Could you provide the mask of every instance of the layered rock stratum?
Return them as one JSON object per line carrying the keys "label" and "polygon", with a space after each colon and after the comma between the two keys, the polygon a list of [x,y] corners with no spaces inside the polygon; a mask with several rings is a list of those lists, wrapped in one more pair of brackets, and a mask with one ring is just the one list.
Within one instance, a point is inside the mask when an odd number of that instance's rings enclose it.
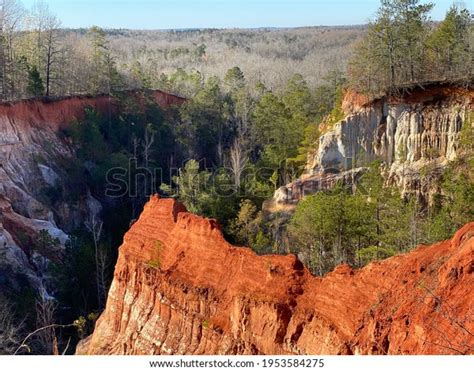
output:
{"label": "layered rock stratum", "polygon": [[297,180],[278,189],[268,206],[268,210],[272,208],[271,204],[294,205],[305,195],[332,188],[338,181],[355,183],[368,164],[378,159],[383,165],[382,169],[389,183],[396,185],[405,193],[416,193],[427,201],[437,191],[428,177],[420,176],[428,171],[433,180],[452,161],[457,158],[459,149],[459,136],[464,125],[472,125],[472,112],[474,108],[474,92],[472,88],[455,86],[449,84],[434,83],[412,88],[396,97],[384,97],[372,100],[350,91],[346,94],[342,106],[345,116],[342,120],[332,125],[322,125],[322,134],[319,141],[309,155],[304,174]]}
{"label": "layered rock stratum", "polygon": [[145,207],[141,216],[124,237],[105,309],[97,322],[93,334],[77,346],[77,354],[401,354],[474,354],[474,223],[467,224],[450,240],[430,246],[421,246],[409,253],[372,263],[360,270],[354,270],[344,264],[322,278],[313,276],[295,256],[258,256],[249,249],[236,247],[226,242],[217,223],[188,213],[182,205],[173,200],[153,197]]}

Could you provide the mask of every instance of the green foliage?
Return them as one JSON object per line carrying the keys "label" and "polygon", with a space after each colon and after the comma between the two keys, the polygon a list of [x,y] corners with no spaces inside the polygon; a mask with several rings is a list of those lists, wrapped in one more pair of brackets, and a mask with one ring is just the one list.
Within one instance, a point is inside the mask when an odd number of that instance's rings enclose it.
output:
{"label": "green foliage", "polygon": [[200,71],[194,70],[187,72],[183,68],[179,68],[165,80],[162,76],[162,81],[166,81],[170,90],[175,92],[184,96],[191,97],[195,95],[203,86],[203,77]]}
{"label": "green foliage", "polygon": [[260,229],[255,237],[255,239],[250,245],[256,252],[261,254],[269,252],[271,248],[273,243],[272,238],[269,237],[269,236],[264,230]]}
{"label": "green foliage", "polygon": [[467,157],[470,154],[474,153],[474,112],[469,110],[465,114],[465,119],[459,135],[459,143],[460,149],[463,153],[461,154]]}
{"label": "green foliage", "polygon": [[74,141],[78,146],[78,156],[82,159],[87,160],[91,159],[95,160],[99,160],[105,157],[106,151],[106,145],[102,134],[100,131],[100,126],[101,116],[91,108],[85,108],[85,118],[82,122],[77,121],[73,122],[69,133]]}
{"label": "green foliage", "polygon": [[320,122],[333,111],[332,116],[341,116],[339,112],[341,110],[343,94],[347,82],[342,72],[336,69],[329,72],[323,79],[325,83],[316,88],[313,99],[314,103],[314,110],[316,122]]}
{"label": "green foliage", "polygon": [[151,268],[155,269],[159,269],[161,267],[161,263],[160,259],[156,258],[157,259],[151,259],[146,262],[146,265]]}
{"label": "green foliage", "polygon": [[138,61],[136,61],[131,65],[130,70],[132,76],[135,80],[139,82],[139,86],[143,89],[151,89],[152,85],[151,76],[148,75],[144,70],[141,63]]}
{"label": "green foliage", "polygon": [[40,96],[44,95],[45,88],[44,86],[43,79],[42,79],[37,67],[36,66],[32,66],[32,67],[28,69],[28,81],[27,92],[34,97]]}
{"label": "green foliage", "polygon": [[213,173],[205,169],[201,170],[198,162],[194,160],[189,160],[183,168],[179,170],[179,175],[172,178],[175,187],[166,184],[162,184],[160,189],[167,194],[178,198],[186,207],[191,212],[200,215],[215,218],[225,227],[235,215],[238,203],[238,196],[234,187],[233,182],[227,171],[216,171]]}
{"label": "green foliage", "polygon": [[277,169],[289,158],[296,156],[298,146],[303,138],[304,130],[308,123],[305,117],[299,114],[292,115],[291,110],[284,104],[282,100],[272,93],[269,92],[264,94],[258,103],[253,114],[253,120],[255,127],[255,137],[262,150],[262,160],[265,165],[272,168]]}
{"label": "green foliage", "polygon": [[[176,186],[175,194],[186,207],[191,212],[196,214],[203,215],[208,206],[211,202],[212,197],[209,189],[210,187],[209,182],[211,178],[211,174],[206,171],[200,171],[200,167],[198,162],[194,160],[191,160],[186,163],[184,168],[179,170],[179,175],[174,177],[173,180]],[[173,190],[167,185],[162,185],[161,190],[171,195]]]}
{"label": "green foliage", "polygon": [[47,230],[41,230],[38,235],[35,242],[34,249],[37,250],[40,255],[45,256],[51,256],[55,255],[60,247],[60,240],[51,236]]}
{"label": "green foliage", "polygon": [[85,336],[86,332],[87,321],[85,317],[83,316],[81,316],[73,322],[73,324],[80,337],[82,338]]}
{"label": "green foliage", "polygon": [[396,93],[398,89],[404,85],[426,80],[463,79],[467,81],[472,73],[470,64],[465,61],[472,59],[472,35],[473,29],[471,24],[470,13],[467,9],[454,5],[449,9],[443,22],[433,28],[430,21],[429,14],[433,7],[433,3],[424,3],[419,0],[383,0],[379,9],[375,21],[370,23],[367,35],[356,48],[349,69],[352,87],[359,91],[373,95],[377,95],[385,92]]}
{"label": "green foliage", "polygon": [[237,66],[228,70],[224,78],[224,83],[229,90],[232,91],[243,88],[245,84],[245,78],[243,73],[240,68]]}
{"label": "green foliage", "polygon": [[88,35],[92,51],[90,61],[90,73],[88,78],[89,91],[95,94],[102,92],[108,92],[108,93],[121,90],[123,84],[123,80],[116,67],[116,63],[114,58],[112,55],[108,41],[107,41],[105,32],[101,28],[94,26],[88,30]]}
{"label": "green foliage", "polygon": [[404,251],[412,247],[412,241],[410,237],[410,210],[396,190],[384,185],[378,169],[378,164],[374,164],[369,172],[364,175],[356,192],[352,193],[342,187],[337,187],[331,192],[321,192],[303,199],[298,205],[288,227],[289,235],[295,251],[299,253],[315,273],[323,274],[333,269],[335,265],[343,262],[358,266],[367,263],[369,257],[378,258],[389,251]]}
{"label": "green foliage", "polygon": [[76,319],[73,321],[73,325],[78,334],[80,339],[82,339],[91,333],[94,327],[94,325],[99,316],[99,314],[95,312],[91,312],[86,316],[80,316]]}
{"label": "green foliage", "polygon": [[262,212],[258,210],[254,203],[247,199],[240,202],[240,209],[235,219],[230,223],[230,232],[237,243],[246,246],[252,247],[256,252],[260,253],[269,252],[271,245],[271,241],[265,233],[264,229],[265,229]]}
{"label": "green foliage", "polygon": [[319,140],[320,134],[318,125],[314,124],[309,124],[304,130],[304,136],[302,141],[298,148],[298,154],[293,158],[288,159],[289,163],[300,170],[303,170],[308,160],[308,153],[314,153],[318,149],[319,145]]}
{"label": "green foliage", "polygon": [[180,109],[181,120],[183,124],[178,127],[177,138],[183,150],[187,151],[189,158],[207,159],[211,163],[223,164],[223,149],[228,137],[231,133],[228,119],[230,115],[229,105],[220,87],[220,81],[214,78],[210,78],[205,84],[196,94],[192,100],[185,104]]}
{"label": "green foliage", "polygon": [[282,100],[291,113],[292,130],[296,130],[299,142],[294,155],[288,157],[286,163],[286,168],[289,173],[285,177],[287,182],[294,179],[291,175],[298,175],[304,167],[306,163],[308,153],[317,150],[320,132],[319,127],[319,123],[323,121],[331,125],[343,119],[345,115],[342,109],[342,104],[345,80],[341,72],[337,70],[332,70],[324,78],[325,84],[318,87],[312,95],[301,75],[295,75],[287,84]]}
{"label": "green foliage", "polygon": [[390,248],[378,246],[370,246],[360,249],[357,253],[357,257],[363,266],[373,261],[385,259],[393,256],[397,253],[395,250]]}
{"label": "green foliage", "polygon": [[431,242],[439,241],[451,238],[454,233],[467,222],[474,220],[474,167],[472,163],[461,159],[462,160],[451,165],[444,173],[441,183],[442,192],[437,200],[437,207],[432,213],[428,232]]}
{"label": "green foliage", "polygon": [[471,16],[469,10],[460,7],[456,5],[452,5],[448,11],[444,19],[439,25],[430,35],[427,40],[430,60],[435,73],[448,78],[457,78],[467,76],[472,73],[471,66],[465,62],[472,58],[472,48],[470,41],[472,35]]}
{"label": "green foliage", "polygon": [[289,233],[295,244],[294,246],[295,252],[301,253],[301,256],[315,273],[323,274],[329,271],[338,263],[347,259],[347,251],[343,251],[348,245],[346,229],[349,221],[345,212],[346,211],[345,202],[348,196],[345,191],[339,190],[331,193],[325,193],[321,192],[303,199],[298,205],[288,227]]}
{"label": "green foliage", "polygon": [[331,126],[345,118],[345,114],[342,108],[342,104],[344,93],[342,87],[339,87],[336,91],[334,106],[329,115],[328,120],[328,124]]}
{"label": "green foliage", "polygon": [[411,218],[411,210],[409,206],[402,198],[398,189],[384,184],[384,180],[380,173],[380,163],[376,162],[371,165],[370,169],[362,178],[359,185],[360,193],[365,194],[374,211],[372,222],[375,228],[376,238],[381,246],[398,249],[400,251],[405,251],[416,246],[418,243],[410,239]]}
{"label": "green foliage", "polygon": [[281,99],[286,108],[288,109],[293,117],[298,116],[302,116],[308,120],[313,116],[312,107],[312,97],[306,81],[304,80],[303,76],[299,74],[294,74],[291,78],[287,83],[283,93],[282,99]]}
{"label": "green foliage", "polygon": [[[53,271],[57,286],[59,290],[58,295],[62,303],[66,303],[76,311],[83,309],[89,312],[96,308],[95,285],[95,271],[90,268],[95,266],[94,257],[95,253],[92,241],[84,234],[72,235],[70,240],[66,245],[65,257],[63,263],[54,266]],[[72,317],[77,317],[80,313]]]}
{"label": "green foliage", "polygon": [[356,90],[372,94],[378,94],[388,90],[393,93],[400,84],[422,80],[425,76],[423,65],[425,61],[425,42],[429,29],[429,13],[434,5],[430,3],[424,4],[419,0],[383,0],[379,8],[375,21],[371,22],[366,36],[356,49],[350,65],[351,84]]}

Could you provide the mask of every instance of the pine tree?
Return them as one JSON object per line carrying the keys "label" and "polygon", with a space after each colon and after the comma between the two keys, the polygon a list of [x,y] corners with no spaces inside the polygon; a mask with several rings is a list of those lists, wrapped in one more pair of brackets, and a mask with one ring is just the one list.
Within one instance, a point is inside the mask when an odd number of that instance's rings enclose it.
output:
{"label": "pine tree", "polygon": [[382,0],[375,20],[369,24],[367,35],[357,47],[349,66],[350,78],[352,84],[357,90],[375,95],[388,91],[393,94],[401,85],[422,80],[425,78],[423,65],[425,56],[425,42],[429,29],[429,13],[434,5],[430,3],[424,4],[419,0]]}
{"label": "pine tree", "polygon": [[396,31],[399,37],[399,59],[402,67],[402,81],[410,82],[421,81],[424,77],[424,68],[423,64],[425,56],[425,41],[429,30],[428,25],[430,20],[428,15],[434,5],[433,3],[422,4],[420,0],[392,0],[386,1],[389,10],[395,14]]}
{"label": "pine tree", "polygon": [[28,74],[28,83],[27,90],[30,95],[34,97],[40,96],[44,94],[44,84],[37,67],[35,66],[34,66],[29,69]]}
{"label": "pine tree", "polygon": [[110,93],[121,89],[122,83],[121,77],[117,70],[114,57],[112,56],[106,36],[105,32],[100,28],[96,26],[90,28],[88,33],[91,45],[92,52],[91,59],[91,69],[89,77],[89,88],[90,92],[95,94],[103,92]]}
{"label": "pine tree", "polygon": [[245,82],[245,78],[243,73],[240,68],[236,66],[228,70],[224,78],[224,83],[226,86],[230,91],[234,91],[240,89],[244,86]]}
{"label": "pine tree", "polygon": [[[211,195],[209,191],[209,181],[211,177],[210,173],[206,171],[200,171],[199,162],[190,159],[186,164],[179,172],[178,176],[173,177],[173,181],[176,185],[175,194],[190,212],[200,215],[205,215],[206,206],[211,202]],[[161,189],[168,194],[173,194],[173,189],[167,185],[161,185]]]}
{"label": "pine tree", "polygon": [[439,78],[443,77],[452,78],[464,78],[472,74],[472,63],[468,63],[473,57],[472,45],[470,45],[470,37],[472,37],[473,29],[471,22],[471,17],[468,10],[452,5],[448,11],[443,21],[432,33],[427,41],[432,68],[433,78]]}

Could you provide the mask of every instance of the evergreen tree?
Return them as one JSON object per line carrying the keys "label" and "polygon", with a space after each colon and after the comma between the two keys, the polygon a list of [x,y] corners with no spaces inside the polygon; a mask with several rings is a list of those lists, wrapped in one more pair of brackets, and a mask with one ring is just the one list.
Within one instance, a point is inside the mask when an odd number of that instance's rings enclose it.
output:
{"label": "evergreen tree", "polygon": [[262,212],[258,210],[254,203],[250,200],[246,199],[240,203],[240,208],[236,217],[230,224],[230,231],[236,242],[236,243],[253,248],[256,252],[260,253],[269,252],[271,245],[271,241],[265,233]]}
{"label": "evergreen tree", "polygon": [[153,86],[152,85],[150,77],[144,70],[141,63],[139,61],[135,61],[132,65],[130,69],[130,71],[133,77],[137,82],[138,83],[138,87],[144,89],[149,89]]}
{"label": "evergreen tree", "polygon": [[288,230],[293,243],[295,252],[299,252],[302,259],[307,263],[314,273],[322,275],[333,269],[335,265],[347,260],[347,245],[348,235],[347,231],[348,223],[345,204],[346,198],[349,196],[342,189],[338,189],[332,192],[320,192],[314,195],[306,197],[298,205],[289,225]]}
{"label": "evergreen tree", "polygon": [[207,81],[202,89],[194,96],[192,100],[180,107],[180,113],[182,124],[178,129],[178,140],[182,146],[189,151],[188,156],[192,158],[205,159],[211,164],[223,165],[224,159],[224,150],[231,140],[232,130],[229,119],[230,115],[230,106],[226,97],[221,90],[219,79],[212,78]]}
{"label": "evergreen tree", "polygon": [[224,78],[224,83],[226,86],[230,91],[234,91],[243,88],[245,83],[245,78],[243,73],[240,68],[236,66],[228,70]]}
{"label": "evergreen tree", "polygon": [[82,160],[90,161],[96,163],[102,160],[105,156],[107,147],[100,129],[101,117],[98,113],[91,109],[87,108],[85,111],[85,120],[81,122],[73,122],[70,131],[73,141],[79,146],[77,153]]}
{"label": "evergreen tree", "polygon": [[330,192],[321,192],[303,199],[297,206],[288,227],[290,242],[315,273],[323,274],[333,269],[335,265],[345,262],[355,266],[360,266],[368,263],[373,260],[385,258],[398,252],[407,251],[419,243],[411,235],[413,222],[410,204],[405,203],[398,191],[392,187],[386,186],[379,172],[379,164],[375,163],[362,178],[354,194],[340,185]]}
{"label": "evergreen tree", "polygon": [[290,112],[292,116],[300,116],[308,121],[312,118],[312,107],[313,103],[311,94],[306,82],[303,77],[303,76],[299,74],[295,74],[287,83],[282,97],[282,102],[287,108]]}
{"label": "evergreen tree", "polygon": [[104,92],[108,93],[120,90],[122,84],[122,80],[117,70],[114,58],[111,53],[105,32],[101,28],[94,26],[89,29],[88,33],[92,49],[91,62],[91,69],[89,77],[89,90],[94,93]]}
{"label": "evergreen tree", "polygon": [[173,192],[173,188],[164,184],[161,185],[161,190],[169,194],[175,194],[190,212],[200,215],[204,215],[208,204],[211,202],[211,195],[209,191],[209,183],[211,175],[208,171],[200,171],[199,162],[190,159],[183,168],[179,170],[179,175],[174,177],[173,180],[176,186],[175,192]]}
{"label": "evergreen tree", "polygon": [[473,28],[471,24],[471,16],[468,10],[452,5],[446,14],[445,18],[429,37],[427,42],[429,49],[429,55],[432,66],[434,77],[463,78],[472,74],[472,63],[467,62],[472,59],[473,51],[470,42],[470,38],[472,39]]}
{"label": "evergreen tree", "polygon": [[399,41],[399,54],[398,58],[401,64],[402,73],[401,77],[402,81],[413,82],[422,80],[424,76],[425,41],[429,31],[429,23],[430,19],[428,15],[435,4],[429,3],[423,4],[421,0],[385,0],[382,4],[395,15],[394,19]]}
{"label": "evergreen tree", "polygon": [[450,163],[441,178],[438,192],[429,211],[426,229],[425,233],[428,235],[428,242],[432,243],[451,238],[454,233],[465,224],[474,220],[474,114],[469,111],[465,113],[465,120],[459,134],[459,147],[457,151],[458,156],[456,160]]}
{"label": "evergreen tree", "polygon": [[362,42],[357,46],[349,68],[352,84],[357,90],[373,94],[379,94],[388,90],[393,94],[401,84],[423,80],[424,76],[423,66],[425,55],[425,42],[429,29],[429,13],[434,5],[430,3],[424,4],[419,0],[382,0],[375,21],[371,22],[366,36]]}
{"label": "evergreen tree", "polygon": [[371,205],[373,212],[370,223],[374,226],[371,231],[371,237],[374,245],[384,248],[398,249],[403,252],[414,246],[410,246],[409,220],[410,216],[409,210],[398,189],[394,187],[384,184],[384,179],[381,174],[379,161],[370,165],[369,172],[363,175],[358,186],[358,191],[367,197],[367,202]]}
{"label": "evergreen tree", "polygon": [[37,67],[36,66],[32,66],[28,71],[28,83],[27,90],[29,94],[35,97],[40,96],[44,94],[44,84],[39,71]]}

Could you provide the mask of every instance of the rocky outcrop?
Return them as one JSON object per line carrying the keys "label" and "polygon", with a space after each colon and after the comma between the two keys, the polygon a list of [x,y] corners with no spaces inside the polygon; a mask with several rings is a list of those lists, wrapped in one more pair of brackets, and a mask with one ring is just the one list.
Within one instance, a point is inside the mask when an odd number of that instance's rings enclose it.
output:
{"label": "rocky outcrop", "polygon": [[474,90],[444,85],[435,84],[427,86],[415,88],[397,98],[383,98],[372,101],[350,92],[346,96],[342,106],[347,115],[343,120],[326,128],[325,133],[321,136],[316,150],[309,155],[306,169],[302,177],[295,182],[281,188],[276,193],[273,202],[294,204],[305,194],[316,192],[324,188],[327,178],[335,180],[346,180],[351,176],[350,172],[360,174],[364,166],[379,159],[383,164],[389,182],[398,185],[404,193],[416,190],[426,196],[429,191],[429,185],[423,184],[420,175],[423,169],[430,168],[435,175],[449,162],[456,158],[459,147],[459,134],[474,106]]}
{"label": "rocky outcrop", "polygon": [[[81,120],[84,116],[84,107],[90,107],[99,112],[107,113],[116,111],[117,105],[113,97],[103,95],[95,97],[80,96],[58,99],[33,99],[0,104],[0,255],[6,258],[0,259],[0,286],[13,276],[7,272],[14,270],[22,271],[29,277],[33,277],[32,266],[23,263],[32,260],[32,247],[39,232],[45,230],[62,244],[67,240],[67,226],[75,227],[83,219],[85,214],[96,211],[98,202],[89,195],[80,201],[80,205],[61,204],[54,211],[44,201],[44,191],[57,192],[66,177],[64,166],[74,155],[74,151],[70,143],[60,135],[61,129],[65,129],[73,120]],[[152,91],[152,96],[161,107],[182,103],[185,99],[158,91]],[[139,94],[130,91],[128,94],[141,98]]]}
{"label": "rocky outcrop", "polygon": [[78,345],[77,354],[465,354],[474,353],[474,223],[466,225],[452,239],[432,246],[422,246],[409,253],[371,264],[360,270],[353,270],[348,266],[341,266],[323,278],[313,276],[295,256],[258,256],[249,249],[236,247],[226,242],[216,222],[187,213],[183,206],[173,200],[154,197],[146,206],[140,218],[125,236],[120,252],[106,308],[98,320],[93,335]]}

